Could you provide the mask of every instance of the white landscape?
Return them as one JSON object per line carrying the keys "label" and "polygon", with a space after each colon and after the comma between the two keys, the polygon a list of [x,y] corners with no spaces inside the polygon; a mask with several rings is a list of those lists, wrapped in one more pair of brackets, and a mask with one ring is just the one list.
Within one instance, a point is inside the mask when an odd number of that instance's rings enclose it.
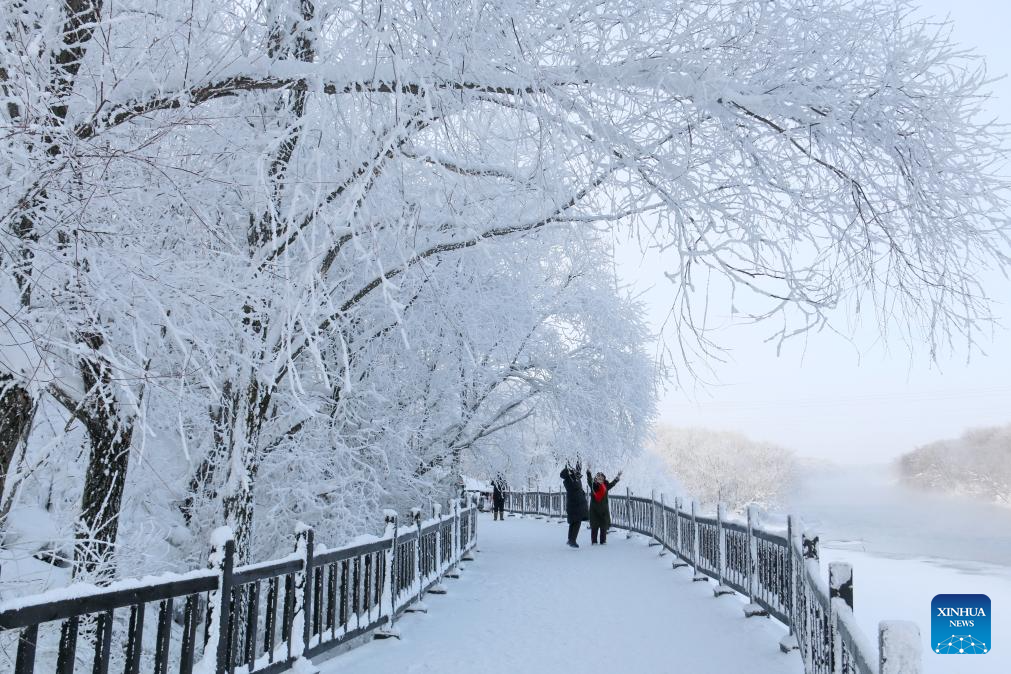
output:
{"label": "white landscape", "polygon": [[[1011,649],[1001,646],[1005,635],[1011,634],[1011,614],[1000,608],[1011,605],[1011,508],[961,497],[925,492],[902,486],[893,467],[877,466],[825,467],[811,470],[790,499],[790,511],[802,514],[807,525],[822,536],[822,561],[847,561],[854,565],[855,615],[866,633],[873,634],[880,619],[900,619],[914,621],[920,626],[926,672],[941,674],[954,671],[998,673],[1011,669]],[[930,602],[935,594],[953,594],[987,594],[993,603],[992,629],[995,642],[991,653],[968,664],[952,664],[951,657],[930,655]]]}
{"label": "white landscape", "polygon": [[[190,674],[629,671],[706,673],[931,674],[1011,671],[1011,171],[1011,44],[1005,36],[1011,10],[993,2],[875,0],[0,0],[0,673]],[[993,602],[993,649],[983,656],[940,656],[930,648],[930,599],[936,594],[987,594]],[[607,546],[591,544],[583,520],[605,532],[613,514]],[[511,515],[500,523],[486,513],[498,493]]]}

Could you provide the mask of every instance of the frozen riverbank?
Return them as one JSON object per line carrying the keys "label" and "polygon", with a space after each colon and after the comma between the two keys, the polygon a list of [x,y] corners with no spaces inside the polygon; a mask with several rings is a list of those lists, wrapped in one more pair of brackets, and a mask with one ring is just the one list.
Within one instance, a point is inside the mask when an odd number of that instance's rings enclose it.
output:
{"label": "frozen riverbank", "polygon": [[[787,507],[802,518],[809,530],[820,535],[823,562],[846,561],[854,565],[854,589],[857,620],[866,634],[875,634],[880,619],[901,619],[916,622],[920,627],[924,653],[925,674],[999,674],[1011,671],[1011,510],[963,498],[922,492],[900,485],[886,467],[847,467],[813,471],[803,476]],[[992,629],[994,643],[990,653],[967,660],[953,660],[956,656],[934,655],[930,650],[930,603],[935,594],[975,594],[987,594],[993,602]]]}

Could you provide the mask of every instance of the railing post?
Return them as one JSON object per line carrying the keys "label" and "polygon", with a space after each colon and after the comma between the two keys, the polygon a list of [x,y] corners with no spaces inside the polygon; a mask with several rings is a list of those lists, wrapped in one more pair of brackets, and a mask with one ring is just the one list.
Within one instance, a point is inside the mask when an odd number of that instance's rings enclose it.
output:
{"label": "railing post", "polygon": [[692,498],[691,505],[692,531],[693,541],[693,576],[692,580],[701,582],[707,580],[707,576],[703,573],[699,573],[698,562],[700,542],[700,535],[697,522],[696,507],[696,502]]}
{"label": "railing post", "polygon": [[650,499],[650,540],[648,544],[649,547],[660,545],[657,534],[657,524],[656,520],[657,510],[657,502],[655,498],[655,490],[651,490]]}
{"label": "railing post", "polygon": [[665,497],[663,492],[661,492],[660,497],[661,534],[662,540],[660,550],[657,556],[665,556],[668,543],[668,521],[665,502]]}
{"label": "railing post", "polygon": [[468,534],[466,545],[461,541],[461,561],[474,561],[472,551],[477,551],[474,542],[476,538],[477,515],[476,514],[476,504],[472,501],[465,509],[464,516]]}
{"label": "railing post", "polygon": [[922,656],[919,629],[915,623],[906,621],[882,621],[879,625],[879,674],[922,674]]}
{"label": "railing post", "polygon": [[435,531],[435,557],[434,572],[436,576],[436,581],[428,592],[432,594],[446,594],[447,590],[441,581],[446,569],[442,560],[443,555],[442,550],[442,526],[443,522],[442,511],[442,505],[434,502],[433,507],[435,515],[436,526]]}
{"label": "railing post", "polygon": [[450,543],[451,547],[449,558],[448,567],[444,577],[458,580],[460,576],[460,567],[459,563],[461,547],[459,533],[459,499],[451,499],[449,503],[451,523],[451,539]]}
{"label": "railing post", "polygon": [[748,603],[744,608],[745,616],[749,618],[769,615],[768,611],[755,602],[757,581],[756,576],[758,561],[758,541],[754,534],[754,529],[757,522],[754,506],[750,505],[746,509],[747,517],[747,533],[746,538],[747,558],[746,562],[747,568],[747,580]]}
{"label": "railing post", "polygon": [[683,551],[683,546],[680,523],[681,519],[681,497],[676,495],[674,508],[675,512],[675,527],[674,558],[672,562],[672,568],[676,569],[689,566],[687,559]]}
{"label": "railing post", "polygon": [[842,674],[842,640],[838,625],[840,611],[847,611],[852,615],[853,605],[853,573],[851,564],[840,562],[829,563],[829,607],[830,617],[829,622],[832,658],[832,671],[836,674]]}
{"label": "railing post", "polygon": [[755,575],[757,564],[757,542],[754,536],[754,509],[752,505],[748,505],[746,513],[747,515],[747,576],[748,596],[749,604],[755,605]]}
{"label": "railing post", "polygon": [[228,671],[229,657],[229,635],[231,631],[231,599],[234,562],[234,537],[231,529],[226,526],[214,530],[211,539],[212,549],[208,559],[211,569],[217,572],[218,578],[217,589],[210,593],[208,640],[205,645],[204,660],[214,657],[214,671],[218,674],[224,674]]}
{"label": "railing post", "polygon": [[38,625],[32,625],[25,628],[20,632],[17,649],[15,670],[15,674],[34,674],[38,635]]}
{"label": "railing post", "polygon": [[[675,526],[674,543],[675,556],[678,557],[681,555],[682,551],[680,539],[680,529],[681,498],[679,496],[675,496],[674,506],[675,514],[675,518],[674,522]],[[676,558],[675,563],[678,561]]]}
{"label": "railing post", "polygon": [[692,556],[692,573],[697,575],[697,569],[698,547],[699,540],[696,516],[696,504],[693,498],[691,501],[691,512]]}
{"label": "railing post", "polygon": [[634,517],[633,512],[633,507],[630,488],[626,486],[626,514],[627,520],[626,539],[632,539],[632,529],[634,525],[633,521]]}
{"label": "railing post", "polygon": [[725,595],[733,594],[734,590],[724,584],[725,575],[726,553],[725,533],[723,523],[725,515],[723,503],[717,503],[716,519],[717,525],[716,531],[717,535],[716,539],[717,573],[718,578],[717,586],[714,590],[714,596],[717,597]]}
{"label": "railing post", "polygon": [[723,529],[724,507],[722,503],[718,501],[716,510],[717,532],[716,550],[717,562],[718,584],[722,586],[724,581],[724,568],[725,546],[723,536]]}
{"label": "railing post", "polygon": [[420,508],[412,508],[410,512],[412,520],[417,532],[417,537],[414,549],[415,579],[417,584],[416,599],[414,603],[406,609],[406,612],[427,612],[427,608],[423,603],[422,598],[425,585],[425,579],[423,575],[422,558],[422,520]]}
{"label": "railing post", "polygon": [[302,523],[297,523],[296,528],[295,552],[302,559],[302,569],[295,573],[294,582],[295,591],[294,598],[293,617],[289,645],[289,653],[292,658],[302,658],[309,647],[311,623],[312,579],[314,548],[314,529]]}
{"label": "railing post", "polygon": [[655,540],[656,536],[656,509],[655,490],[651,490],[650,498],[651,510],[651,518],[650,529],[651,535]]}
{"label": "railing post", "polygon": [[384,521],[386,529],[384,536],[391,536],[391,544],[384,587],[389,592],[390,600],[390,615],[388,624],[375,631],[375,639],[400,638],[399,632],[395,628],[395,621],[397,613],[397,583],[396,579],[399,561],[397,540],[398,536],[398,513],[393,510],[384,510]]}
{"label": "railing post", "polygon": [[459,562],[462,555],[461,524],[460,516],[461,508],[461,504],[460,499],[455,499],[453,503],[454,517],[454,551],[453,558],[456,562],[459,569]]}
{"label": "railing post", "polygon": [[793,516],[787,515],[787,552],[786,565],[787,581],[786,608],[788,635],[783,637],[780,641],[780,650],[784,653],[799,649],[799,645],[795,631],[796,616],[794,612],[796,603],[796,585],[797,575],[795,567],[795,554]]}

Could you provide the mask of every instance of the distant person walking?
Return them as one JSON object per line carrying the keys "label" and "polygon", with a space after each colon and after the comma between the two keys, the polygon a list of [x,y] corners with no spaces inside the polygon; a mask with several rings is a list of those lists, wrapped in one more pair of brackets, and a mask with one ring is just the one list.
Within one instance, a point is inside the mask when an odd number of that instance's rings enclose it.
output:
{"label": "distant person walking", "polygon": [[588,518],[588,506],[585,492],[582,486],[581,473],[581,464],[577,463],[575,469],[568,464],[562,469],[560,476],[566,491],[566,509],[568,525],[568,539],[567,543],[570,547],[578,548],[577,538],[582,522]]}
{"label": "distant person walking", "polygon": [[615,479],[609,482],[603,473],[599,472],[593,477],[588,469],[586,475],[590,493],[589,518],[591,530],[591,544],[598,544],[598,534],[600,545],[606,544],[607,532],[611,524],[608,497],[608,493],[619,481],[622,474],[620,470]]}
{"label": "distant person walking", "polygon": [[492,482],[493,490],[493,520],[504,520],[504,505],[505,501],[504,490],[504,481],[500,478],[498,478]]}

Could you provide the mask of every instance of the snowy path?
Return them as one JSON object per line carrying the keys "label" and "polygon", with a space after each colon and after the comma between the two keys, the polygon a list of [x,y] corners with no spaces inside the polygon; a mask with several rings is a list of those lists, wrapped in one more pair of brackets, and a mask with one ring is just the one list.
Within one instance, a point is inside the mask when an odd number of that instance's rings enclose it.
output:
{"label": "snowy path", "polygon": [[478,529],[479,552],[457,580],[445,580],[450,594],[426,597],[427,614],[410,614],[397,622],[403,639],[372,642],[322,664],[322,674],[436,673],[475,672],[487,673],[624,672],[712,674],[802,672],[800,657],[779,653],[778,642],[784,631],[769,619],[744,619],[739,601],[732,597],[714,598],[709,583],[691,583],[688,570],[671,571],[669,554],[662,558],[639,537],[627,541],[624,532],[614,532],[606,547],[590,546],[587,532],[580,532],[581,548],[575,551],[564,546],[565,526],[540,520],[511,518],[496,523],[482,514]]}

